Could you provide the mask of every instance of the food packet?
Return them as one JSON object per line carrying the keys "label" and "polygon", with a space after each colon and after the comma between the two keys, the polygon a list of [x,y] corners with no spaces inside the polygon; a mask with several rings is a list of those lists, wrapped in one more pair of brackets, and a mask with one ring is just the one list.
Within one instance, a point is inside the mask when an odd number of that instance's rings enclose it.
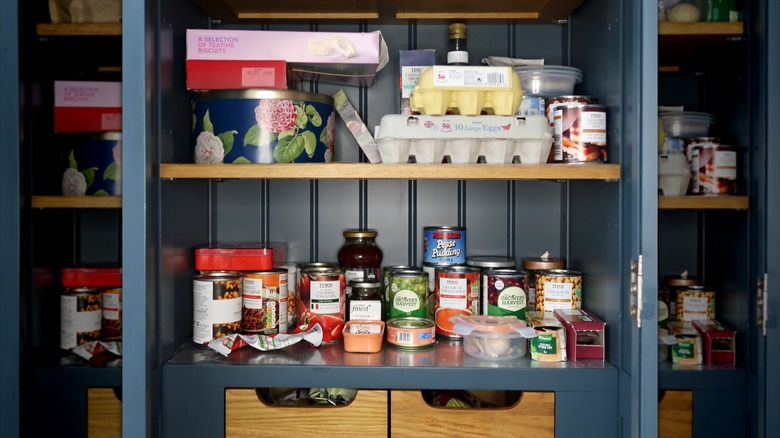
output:
{"label": "food packet", "polygon": [[93,356],[106,352],[111,353],[118,356],[122,356],[122,343],[119,341],[104,342],[106,341],[92,341],[80,345],[72,349],[73,353],[87,360],[91,360]]}
{"label": "food packet", "polygon": [[221,337],[209,342],[208,346],[226,357],[233,351],[243,347],[248,346],[263,351],[278,350],[297,343],[304,340],[316,347],[322,343],[323,331],[319,324],[315,324],[310,330],[291,334],[259,335],[251,335],[233,334]]}

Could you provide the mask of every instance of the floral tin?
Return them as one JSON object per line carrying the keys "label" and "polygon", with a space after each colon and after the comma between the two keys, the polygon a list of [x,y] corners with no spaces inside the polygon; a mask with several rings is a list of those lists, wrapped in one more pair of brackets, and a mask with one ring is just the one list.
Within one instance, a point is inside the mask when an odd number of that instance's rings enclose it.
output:
{"label": "floral tin", "polygon": [[61,183],[62,195],[67,196],[102,195],[121,195],[121,153],[122,148],[121,133],[106,133],[104,134],[70,134],[62,136],[62,142],[65,146],[63,152],[64,170]]}
{"label": "floral tin", "polygon": [[304,162],[327,162],[333,160],[335,115],[333,99],[328,95],[295,91],[264,89],[212,91],[194,94],[193,102],[193,118],[194,163],[281,163]]}

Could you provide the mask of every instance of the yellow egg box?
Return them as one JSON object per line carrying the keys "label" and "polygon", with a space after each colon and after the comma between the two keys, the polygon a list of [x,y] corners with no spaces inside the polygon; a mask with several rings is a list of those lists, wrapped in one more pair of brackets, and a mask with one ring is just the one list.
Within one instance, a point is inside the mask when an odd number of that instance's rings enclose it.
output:
{"label": "yellow egg box", "polygon": [[516,114],[524,94],[519,77],[510,67],[448,66],[433,66],[423,70],[411,95],[411,109],[426,115],[442,115],[454,110],[461,115],[479,115],[484,111],[497,115],[507,116]]}

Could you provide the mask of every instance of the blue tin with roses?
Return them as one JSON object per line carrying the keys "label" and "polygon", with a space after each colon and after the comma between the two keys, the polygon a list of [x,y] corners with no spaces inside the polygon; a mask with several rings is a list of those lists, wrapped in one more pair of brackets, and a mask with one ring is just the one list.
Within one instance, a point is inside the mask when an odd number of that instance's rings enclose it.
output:
{"label": "blue tin with roses", "polygon": [[62,159],[65,170],[62,175],[61,186],[63,196],[116,195],[121,195],[121,164],[122,146],[121,133],[86,134],[75,133],[71,134],[62,134],[58,136],[58,143],[63,144]]}
{"label": "blue tin with roses", "polygon": [[333,98],[327,95],[297,91],[262,89],[222,90],[195,93],[193,100],[193,127],[194,163],[232,163],[241,164],[258,163],[328,162],[333,160],[335,119]]}

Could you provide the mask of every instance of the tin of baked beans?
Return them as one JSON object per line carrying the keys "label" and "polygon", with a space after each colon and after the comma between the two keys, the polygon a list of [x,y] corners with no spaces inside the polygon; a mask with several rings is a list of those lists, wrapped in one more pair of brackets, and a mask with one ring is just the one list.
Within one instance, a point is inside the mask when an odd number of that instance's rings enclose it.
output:
{"label": "tin of baked beans", "polygon": [[248,333],[269,334],[288,333],[288,273],[287,269],[278,268],[266,271],[242,272],[242,331]]}
{"label": "tin of baked beans", "polygon": [[565,264],[564,260],[560,259],[545,257],[533,257],[531,258],[524,258],[522,261],[522,266],[523,270],[527,271],[529,275],[528,284],[528,300],[527,309],[536,309],[536,272],[545,270],[565,269]]}
{"label": "tin of baked beans", "polygon": [[98,340],[101,333],[101,322],[102,316],[101,295],[98,289],[89,287],[72,287],[64,290],[60,298],[60,348],[68,350],[85,343]]}
{"label": "tin of baked beans", "polygon": [[564,105],[556,107],[552,113],[553,117],[553,133],[554,137],[553,146],[553,158],[555,162],[566,162],[570,163],[585,162],[607,162],[607,114],[605,106],[597,105],[576,105]]}
{"label": "tin of baked beans", "polygon": [[[344,274],[338,266],[330,264],[313,266],[308,264],[301,267],[298,290],[300,297],[298,317],[299,322],[303,322],[308,314],[320,315],[328,319],[328,326],[344,326],[345,322],[346,296],[346,282]],[[334,330],[326,342],[340,341],[343,337],[341,330]],[[330,328],[322,326],[325,331]]]}
{"label": "tin of baked beans", "polygon": [[466,227],[444,226],[430,226],[424,228],[424,238],[423,242],[424,250],[423,262],[435,264],[464,264],[466,260]]}
{"label": "tin of baked beans", "polygon": [[676,321],[689,322],[695,320],[715,320],[715,302],[716,294],[714,289],[709,287],[697,285],[679,288],[676,293],[675,301],[676,301]]}
{"label": "tin of baked beans", "polygon": [[485,315],[500,316],[516,316],[520,321],[525,321],[525,315],[527,308],[528,272],[511,269],[494,269],[483,273],[482,281],[484,282],[482,299],[485,303]]}
{"label": "tin of baked beans", "polygon": [[398,348],[412,350],[428,348],[434,345],[435,339],[435,324],[428,318],[408,317],[389,319],[386,323],[386,338],[388,343]]}
{"label": "tin of baked beans", "polygon": [[426,318],[429,313],[427,304],[428,290],[428,274],[422,271],[406,269],[408,270],[393,270],[389,272],[389,318],[392,319],[404,317],[411,317]]}
{"label": "tin of baked beans", "polygon": [[580,95],[565,95],[563,96],[557,96],[548,98],[545,103],[546,111],[545,113],[551,126],[553,126],[553,112],[559,107],[565,105],[587,105],[596,103],[592,97]]}
{"label": "tin of baked beans", "polygon": [[195,275],[193,279],[193,342],[199,344],[205,344],[220,337],[240,332],[241,328],[242,300],[242,280],[240,275],[227,273],[211,273],[207,274]]}
{"label": "tin of baked beans", "polygon": [[122,324],[122,288],[110,288],[102,290],[102,310],[101,333],[101,339],[110,341],[121,340]]}
{"label": "tin of baked beans", "polygon": [[577,271],[567,270],[545,270],[536,273],[536,311],[552,312],[557,309],[580,310],[582,297],[582,273]]}
{"label": "tin of baked beans", "polygon": [[441,336],[454,339],[462,339],[462,336],[453,331],[454,323],[449,319],[458,315],[475,315],[480,313],[480,277],[481,273],[478,268],[467,266],[454,266],[450,267],[437,268],[435,272],[436,277],[435,286],[435,304],[434,319],[436,326],[436,333]]}
{"label": "tin of baked beans", "polygon": [[298,295],[298,266],[294,263],[288,262],[279,266],[279,268],[287,270],[287,320],[287,325],[288,331],[290,331],[297,327],[297,306],[299,298]]}
{"label": "tin of baked beans", "polygon": [[487,310],[486,289],[487,285],[486,278],[486,273],[491,270],[498,269],[515,269],[515,260],[510,258],[501,256],[471,256],[467,258],[466,266],[471,266],[479,268],[481,272],[481,304],[482,306],[481,313],[486,314]]}

